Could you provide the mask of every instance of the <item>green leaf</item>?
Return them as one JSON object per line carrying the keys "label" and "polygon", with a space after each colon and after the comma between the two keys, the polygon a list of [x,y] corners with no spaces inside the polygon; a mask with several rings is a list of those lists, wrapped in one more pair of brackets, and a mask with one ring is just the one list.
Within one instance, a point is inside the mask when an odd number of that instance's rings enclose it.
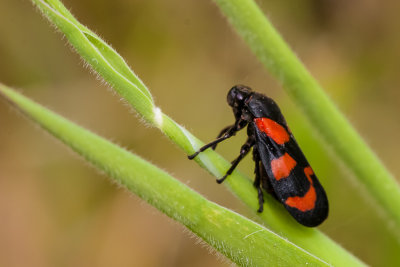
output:
{"label": "green leaf", "polygon": [[175,220],[181,223],[217,250],[237,264],[243,266],[329,266],[325,262],[265,228],[249,220],[206,199],[163,171],[137,156],[46,109],[0,83],[0,94],[26,116],[65,144],[97,168],[161,211]]}

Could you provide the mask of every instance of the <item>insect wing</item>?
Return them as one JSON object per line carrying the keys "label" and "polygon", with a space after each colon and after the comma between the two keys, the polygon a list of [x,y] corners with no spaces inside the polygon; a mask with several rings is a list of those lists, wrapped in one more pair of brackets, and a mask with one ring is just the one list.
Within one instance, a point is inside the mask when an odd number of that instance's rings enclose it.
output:
{"label": "insect wing", "polygon": [[[265,169],[269,180],[268,185],[272,186],[273,191],[278,199],[298,222],[306,226],[312,227],[318,225],[325,220],[328,214],[328,202],[325,192],[308,163],[305,157],[294,138],[284,126],[275,124],[268,119],[264,118],[256,118],[254,124],[256,139],[256,144],[262,164]],[[263,181],[263,188],[267,182]],[[264,124],[261,120],[264,119]]]}

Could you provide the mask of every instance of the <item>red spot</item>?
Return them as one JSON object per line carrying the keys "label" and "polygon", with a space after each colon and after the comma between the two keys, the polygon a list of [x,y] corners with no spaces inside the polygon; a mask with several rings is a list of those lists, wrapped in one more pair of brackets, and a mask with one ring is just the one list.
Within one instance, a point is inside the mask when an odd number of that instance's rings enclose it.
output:
{"label": "red spot", "polygon": [[313,185],[311,177],[314,173],[311,167],[309,166],[303,169],[306,176],[310,183],[310,187],[307,193],[302,197],[294,196],[296,197],[290,197],[285,201],[286,205],[297,209],[303,212],[310,210],[311,210],[315,207],[315,203],[316,199],[317,198],[315,189]]}
{"label": "red spot", "polygon": [[290,140],[290,136],[283,126],[272,120],[267,118],[254,118],[255,122],[259,130],[265,133],[271,138],[278,144],[281,145],[289,141]]}
{"label": "red spot", "polygon": [[291,171],[296,165],[296,161],[287,153],[284,154],[284,155],[278,158],[271,161],[271,166],[272,172],[276,180],[280,180],[280,179],[288,177]]}

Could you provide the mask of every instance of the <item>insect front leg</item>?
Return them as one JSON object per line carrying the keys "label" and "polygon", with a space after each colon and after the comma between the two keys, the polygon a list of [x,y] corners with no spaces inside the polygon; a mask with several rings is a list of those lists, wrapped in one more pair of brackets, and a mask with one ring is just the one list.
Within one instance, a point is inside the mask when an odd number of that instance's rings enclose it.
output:
{"label": "insect front leg", "polygon": [[239,156],[233,161],[231,166],[226,173],[222,178],[216,180],[219,184],[223,182],[233,171],[237,166],[242,159],[247,155],[250,150],[253,145],[254,147],[255,142],[254,138],[250,137],[249,137],[246,142],[241,148]]}
{"label": "insect front leg", "polygon": [[[222,129],[220,133],[218,134],[217,139],[226,134],[231,128],[235,126],[236,125],[230,125]],[[213,150],[215,150],[218,143],[216,145],[215,143],[212,147]]]}
{"label": "insect front leg", "polygon": [[230,126],[227,127],[223,129],[220,134],[221,136],[215,140],[207,144],[202,147],[196,152],[193,154],[188,156],[189,160],[193,159],[200,153],[211,147],[214,147],[219,143],[235,135],[237,131],[241,130],[241,129],[247,125],[247,121],[243,120],[240,118],[238,119],[237,119],[234,125]]}

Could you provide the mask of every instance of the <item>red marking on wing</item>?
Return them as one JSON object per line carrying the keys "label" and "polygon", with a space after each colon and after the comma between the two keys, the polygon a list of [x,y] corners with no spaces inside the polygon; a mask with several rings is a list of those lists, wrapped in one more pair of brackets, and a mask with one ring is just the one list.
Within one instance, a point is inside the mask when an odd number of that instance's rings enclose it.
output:
{"label": "red marking on wing", "polygon": [[310,210],[311,210],[315,207],[315,203],[316,199],[317,198],[315,189],[313,185],[311,177],[314,173],[311,167],[309,166],[303,169],[306,176],[310,183],[310,187],[306,194],[302,197],[294,196],[296,197],[290,197],[284,202],[289,206],[295,208],[303,212]]}
{"label": "red marking on wing", "polygon": [[284,154],[284,155],[278,158],[271,161],[271,168],[275,179],[278,180],[288,177],[293,168],[297,165],[296,161],[287,153]]}
{"label": "red marking on wing", "polygon": [[290,140],[290,136],[283,126],[272,120],[267,118],[254,118],[255,122],[259,130],[265,133],[271,138],[278,144],[281,145],[289,141]]}

